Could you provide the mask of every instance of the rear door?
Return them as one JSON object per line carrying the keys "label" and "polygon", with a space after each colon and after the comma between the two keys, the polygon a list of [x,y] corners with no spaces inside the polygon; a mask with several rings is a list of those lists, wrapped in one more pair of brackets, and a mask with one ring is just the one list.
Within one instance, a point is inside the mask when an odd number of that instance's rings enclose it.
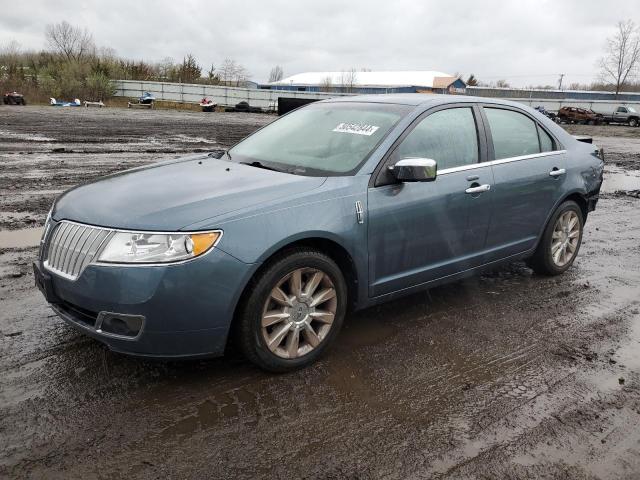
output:
{"label": "rear door", "polygon": [[[468,105],[443,108],[430,112],[417,120],[392,149],[368,194],[368,231],[370,296],[377,296],[408,288],[471,268],[479,264],[491,215],[492,171],[489,164],[480,162],[486,158],[486,143],[484,133],[479,134],[476,122],[480,115],[478,107]],[[431,158],[438,162],[438,175],[434,182],[396,183],[386,168],[401,159],[410,157]]]}
{"label": "rear door", "polygon": [[487,238],[487,261],[503,258],[529,250],[534,246],[539,235],[551,210],[561,198],[564,191],[563,186],[566,176],[566,153],[554,137],[539,124],[533,117],[518,109],[493,105],[484,105],[483,114],[487,128],[488,145],[493,167],[494,185],[492,189],[494,205],[494,212]]}

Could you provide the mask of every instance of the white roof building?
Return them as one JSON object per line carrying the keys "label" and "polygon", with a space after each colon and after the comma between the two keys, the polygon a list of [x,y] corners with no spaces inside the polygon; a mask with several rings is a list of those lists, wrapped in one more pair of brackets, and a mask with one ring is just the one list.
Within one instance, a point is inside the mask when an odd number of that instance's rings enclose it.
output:
{"label": "white roof building", "polygon": [[351,85],[357,87],[407,87],[446,88],[457,80],[455,76],[440,71],[356,71],[352,74],[356,77],[351,79],[351,72],[309,72],[297,74],[269,84],[273,86],[319,86],[327,83],[328,78],[332,86]]}

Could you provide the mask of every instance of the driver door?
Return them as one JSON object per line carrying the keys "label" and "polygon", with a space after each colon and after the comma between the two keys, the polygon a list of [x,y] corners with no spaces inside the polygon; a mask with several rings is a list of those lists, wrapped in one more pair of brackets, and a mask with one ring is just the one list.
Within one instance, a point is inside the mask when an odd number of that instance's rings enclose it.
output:
{"label": "driver door", "polygon": [[[466,105],[444,108],[430,112],[418,120],[393,148],[373,186],[368,191],[369,294],[373,297],[416,286],[481,265],[492,209],[491,192],[493,177],[491,166],[479,163],[486,159],[486,143],[478,128],[479,113],[476,107]],[[417,158],[435,159],[439,168],[435,181],[397,183],[387,168],[403,158]]]}

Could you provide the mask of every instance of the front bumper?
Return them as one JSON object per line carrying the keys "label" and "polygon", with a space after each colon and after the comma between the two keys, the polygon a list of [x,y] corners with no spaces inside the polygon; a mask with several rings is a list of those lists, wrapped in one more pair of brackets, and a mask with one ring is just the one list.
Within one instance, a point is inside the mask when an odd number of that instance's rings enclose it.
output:
{"label": "front bumper", "polygon": [[[66,322],[86,334],[106,344],[111,350],[139,356],[165,358],[201,357],[222,355],[239,296],[251,273],[252,265],[244,263],[216,248],[204,256],[182,264],[158,266],[89,265],[78,279],[73,281],[58,276],[46,270],[40,261],[33,263],[36,284],[57,314]],[[142,326],[135,334],[127,335],[106,331],[101,324],[106,315],[120,315],[136,319]]]}

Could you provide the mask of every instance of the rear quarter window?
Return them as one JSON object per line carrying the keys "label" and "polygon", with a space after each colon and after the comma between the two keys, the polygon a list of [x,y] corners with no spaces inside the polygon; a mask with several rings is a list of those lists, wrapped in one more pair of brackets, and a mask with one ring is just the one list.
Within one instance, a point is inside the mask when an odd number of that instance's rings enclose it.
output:
{"label": "rear quarter window", "polygon": [[540,146],[542,152],[549,152],[555,150],[553,141],[549,134],[542,128],[538,127],[538,131],[540,136]]}

